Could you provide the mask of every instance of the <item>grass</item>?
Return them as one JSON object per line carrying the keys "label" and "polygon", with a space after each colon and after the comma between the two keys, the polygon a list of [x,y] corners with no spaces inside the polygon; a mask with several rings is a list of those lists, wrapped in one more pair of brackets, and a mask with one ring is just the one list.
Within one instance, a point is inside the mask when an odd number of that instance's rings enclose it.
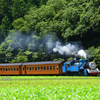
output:
{"label": "grass", "polygon": [[[100,77],[78,77],[54,76],[6,76],[8,77],[3,76],[2,78],[1,76],[0,87],[0,100],[100,100]],[[11,78],[11,80],[6,80],[7,78]],[[22,79],[26,79],[27,80],[24,80]]]}

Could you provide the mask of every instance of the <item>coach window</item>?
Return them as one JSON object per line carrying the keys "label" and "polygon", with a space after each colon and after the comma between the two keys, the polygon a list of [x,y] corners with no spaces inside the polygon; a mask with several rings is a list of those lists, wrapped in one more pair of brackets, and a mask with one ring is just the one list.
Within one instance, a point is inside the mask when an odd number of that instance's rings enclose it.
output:
{"label": "coach window", "polygon": [[49,70],[49,66],[47,66],[47,70]]}
{"label": "coach window", "polygon": [[11,68],[11,71],[13,71],[13,68]]}
{"label": "coach window", "polygon": [[52,70],[52,66],[50,66],[50,70]]}
{"label": "coach window", "polygon": [[43,70],[43,67],[41,67],[41,70]]}
{"label": "coach window", "polygon": [[[17,68],[14,68],[14,72],[16,69]],[[11,70],[13,71],[13,67]]]}
{"label": "coach window", "polygon": [[31,66],[30,69],[31,71]]}
{"label": "coach window", "polygon": [[38,70],[40,70],[40,67],[38,67]]}
{"label": "coach window", "polygon": [[28,71],[28,66],[27,69]]}
{"label": "coach window", "polygon": [[3,68],[3,71],[5,71],[5,68]]}
{"label": "coach window", "polygon": [[53,66],[53,70],[55,70],[55,66]]}
{"label": "coach window", "polygon": [[7,72],[7,67],[6,70]]}
{"label": "coach window", "polygon": [[37,70],[37,67],[35,67],[35,70]]}
{"label": "coach window", "polygon": [[24,66],[23,69],[24,71]]}
{"label": "coach window", "polygon": [[46,67],[44,65],[44,70],[46,70]]}
{"label": "coach window", "polygon": [[34,67],[32,67],[32,70],[34,70]]}
{"label": "coach window", "polygon": [[1,70],[2,72],[2,67]]}
{"label": "coach window", "polygon": [[17,67],[17,72],[19,70]]}
{"label": "coach window", "polygon": [[57,65],[57,69],[58,71],[58,67]]}
{"label": "coach window", "polygon": [[8,68],[8,71],[10,71],[10,68]]}

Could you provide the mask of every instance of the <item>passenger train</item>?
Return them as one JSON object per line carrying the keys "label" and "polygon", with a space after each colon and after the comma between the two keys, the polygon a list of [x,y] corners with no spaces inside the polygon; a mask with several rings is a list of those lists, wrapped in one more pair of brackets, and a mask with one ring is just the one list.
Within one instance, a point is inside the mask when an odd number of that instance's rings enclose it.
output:
{"label": "passenger train", "polygon": [[0,64],[0,75],[66,75],[79,76],[83,76],[96,75],[100,74],[99,70],[100,69],[96,68],[96,64],[93,62],[87,62],[87,61],[85,58],[84,60],[80,59],[81,60],[77,60],[63,61],[52,61],[36,62],[20,63],[10,63]]}

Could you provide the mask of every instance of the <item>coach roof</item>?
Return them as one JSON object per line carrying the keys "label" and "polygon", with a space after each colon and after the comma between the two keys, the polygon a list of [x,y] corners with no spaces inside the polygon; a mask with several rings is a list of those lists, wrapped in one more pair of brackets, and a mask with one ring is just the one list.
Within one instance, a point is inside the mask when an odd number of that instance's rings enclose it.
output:
{"label": "coach roof", "polygon": [[0,66],[19,66],[23,64],[21,63],[5,63],[3,64],[4,63],[0,64]]}
{"label": "coach roof", "polygon": [[23,65],[32,65],[45,64],[59,64],[63,62],[64,61],[45,61],[43,62],[31,62],[21,64]]}
{"label": "coach roof", "polygon": [[2,64],[4,63],[0,64],[0,66],[14,66],[27,65],[32,65],[45,64],[59,64],[63,62],[64,61],[45,61],[41,62],[32,62],[20,63],[6,63]]}

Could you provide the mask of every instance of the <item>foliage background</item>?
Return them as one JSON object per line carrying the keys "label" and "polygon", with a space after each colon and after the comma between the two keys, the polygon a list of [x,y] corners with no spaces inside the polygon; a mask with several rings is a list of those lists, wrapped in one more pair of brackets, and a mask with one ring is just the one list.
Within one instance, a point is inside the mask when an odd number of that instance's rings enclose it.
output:
{"label": "foliage background", "polygon": [[[60,38],[60,40],[64,42],[77,41],[81,40],[85,49],[87,49],[90,54],[91,52],[91,59],[95,61],[97,64],[97,66],[100,66],[99,60],[100,58],[100,41],[99,37],[100,23],[100,5],[99,7],[100,1],[98,0],[48,0],[0,0],[0,63],[7,62],[23,62],[34,61],[55,60],[62,60],[66,57],[57,54],[51,53],[51,51],[46,48],[46,45],[47,41],[54,40],[53,41],[59,40],[56,37]],[[47,37],[47,39],[47,40],[45,40],[46,38],[43,37]]]}

